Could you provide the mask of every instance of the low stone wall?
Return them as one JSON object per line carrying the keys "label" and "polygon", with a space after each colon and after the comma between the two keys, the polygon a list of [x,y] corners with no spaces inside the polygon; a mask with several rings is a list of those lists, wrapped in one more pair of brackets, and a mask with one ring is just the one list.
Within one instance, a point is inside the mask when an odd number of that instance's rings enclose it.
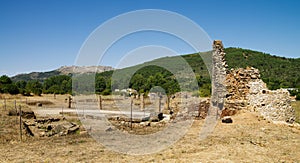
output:
{"label": "low stone wall", "polygon": [[257,111],[265,118],[272,121],[283,121],[289,123],[293,123],[295,119],[295,112],[291,105],[291,99],[288,91],[283,89],[275,90],[269,90],[264,82],[260,79],[260,75],[259,70],[252,67],[249,67],[245,69],[241,68],[234,70],[229,71],[227,75],[225,84],[228,92],[227,93],[225,103],[225,108],[223,111],[222,116],[227,116],[233,114],[235,114],[237,110],[246,109],[253,111]]}
{"label": "low stone wall", "polygon": [[288,91],[283,89],[273,90],[268,90],[265,85],[261,80],[257,81],[252,81],[249,83],[250,87],[250,91],[248,95],[248,99],[250,108],[256,111],[260,112],[263,117],[269,120],[276,121],[283,121],[289,123],[293,123],[295,120],[295,111],[291,106],[291,99]]}

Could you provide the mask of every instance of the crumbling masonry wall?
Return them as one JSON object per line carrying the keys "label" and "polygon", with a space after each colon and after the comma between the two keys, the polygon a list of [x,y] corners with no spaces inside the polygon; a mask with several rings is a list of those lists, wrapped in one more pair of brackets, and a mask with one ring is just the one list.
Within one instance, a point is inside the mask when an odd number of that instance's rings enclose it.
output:
{"label": "crumbling masonry wall", "polygon": [[221,73],[216,74],[212,78],[217,80],[213,85],[213,97],[221,97],[222,101],[223,94],[218,95],[217,96],[218,92],[222,92],[223,86],[219,87],[219,83],[223,80],[226,88],[226,93],[224,101],[224,107],[221,114],[221,117],[228,116],[236,114],[239,110],[246,109],[252,111],[257,111],[265,118],[272,121],[279,121],[284,122],[293,123],[295,119],[295,110],[291,106],[291,99],[288,91],[283,89],[275,90],[269,90],[264,82],[260,79],[260,75],[259,70],[252,67],[243,68],[235,69],[228,70],[225,58],[225,53],[223,49],[223,45],[221,41],[214,41],[213,46],[214,50],[213,63]]}
{"label": "crumbling masonry wall", "polygon": [[267,119],[274,121],[281,121],[289,123],[293,123],[295,120],[295,111],[291,106],[291,100],[290,95],[288,91],[283,89],[273,90],[268,90],[265,83],[261,80],[259,79],[255,81],[250,81],[248,84],[250,88],[249,90],[249,94],[247,94],[248,101],[250,108],[261,113],[261,115]]}
{"label": "crumbling masonry wall", "polygon": [[222,41],[216,39],[213,43],[212,63],[212,70],[211,74],[212,78],[212,88],[211,103],[210,112],[217,112],[217,116],[219,116],[219,115],[222,110],[224,106],[224,101],[226,93],[226,88],[224,84],[224,82],[226,75],[226,69],[228,66],[225,59],[225,54],[223,46]]}

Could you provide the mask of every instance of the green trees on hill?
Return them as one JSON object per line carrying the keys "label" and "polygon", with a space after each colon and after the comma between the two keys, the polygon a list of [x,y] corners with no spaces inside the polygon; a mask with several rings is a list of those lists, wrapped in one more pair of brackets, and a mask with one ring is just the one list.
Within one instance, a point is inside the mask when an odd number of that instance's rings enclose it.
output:
{"label": "green trees on hill", "polygon": [[[27,78],[24,73],[21,79],[14,82],[7,76],[4,75],[0,77],[0,93],[7,93],[16,94],[20,93],[26,95],[34,94],[39,95],[42,93],[54,93],[58,94],[73,93],[71,88],[80,88],[79,92],[89,92],[94,91],[99,94],[111,94],[112,90],[116,88],[121,89],[132,88],[142,93],[148,93],[154,86],[159,86],[165,90],[167,94],[172,94],[181,90],[193,90],[197,87],[199,87],[198,95],[203,96],[210,96],[211,92],[211,80],[207,68],[199,54],[196,53],[187,55],[161,58],[139,65],[113,71],[107,71],[102,73],[74,75],[73,79],[68,75],[61,75],[54,71],[43,73],[30,73],[38,77],[34,80]],[[267,83],[268,89],[289,88],[298,88],[300,91],[300,58],[294,59],[274,56],[260,52],[238,48],[225,48],[226,58],[229,68],[246,68],[247,66],[254,67],[260,70],[262,80]],[[186,66],[190,67],[196,77],[197,86],[193,85],[189,80],[189,74],[184,71]],[[111,80],[114,73],[117,73],[117,79]],[[95,82],[95,87],[90,87],[94,85],[87,83],[90,81]],[[185,88],[180,88],[179,83],[183,84]],[[50,74],[54,76],[48,78],[44,77]],[[209,53],[204,53],[200,55],[212,55]],[[178,73],[175,78],[174,72]],[[162,67],[153,65],[163,65]],[[177,62],[182,60],[185,62]],[[300,98],[300,94],[296,97]],[[133,74],[130,72],[136,72]]]}
{"label": "green trees on hill", "polygon": [[39,97],[42,93],[42,85],[39,81],[35,80],[30,80],[32,81],[28,81],[25,88],[27,94],[28,93],[30,92],[36,95],[39,95]]}
{"label": "green trees on hill", "polygon": [[8,76],[4,75],[0,77],[0,93],[4,93],[17,94],[19,93],[18,87],[16,86]]}
{"label": "green trees on hill", "polygon": [[61,75],[57,76],[53,76],[49,78],[46,79],[43,84],[43,92],[45,93],[60,94],[64,94],[71,93],[72,87],[72,81],[70,76],[64,75]]}
{"label": "green trees on hill", "polygon": [[167,95],[169,95],[177,92],[180,91],[179,85],[177,81],[175,80],[173,76],[168,73],[163,74],[159,72],[158,72],[154,74],[150,72],[147,72],[147,70],[144,70],[143,73],[148,73],[146,74],[148,75],[144,76],[140,73],[136,73],[131,79],[130,81],[129,88],[132,88],[138,91],[140,92],[138,93],[149,93],[150,89],[156,86],[159,86],[164,89]]}
{"label": "green trees on hill", "polygon": [[27,96],[32,94],[36,95],[40,95],[43,93],[51,93],[62,94],[71,93],[72,87],[72,81],[70,76],[63,75],[55,76],[51,77],[47,79],[42,83],[40,81],[36,80],[29,80],[28,82],[21,80],[22,81],[13,82],[8,76],[4,75],[0,77],[0,93],[19,94],[19,93]]}
{"label": "green trees on hill", "polygon": [[282,88],[300,88],[300,58],[296,59],[274,56],[260,52],[245,49],[237,48],[225,48],[226,55],[226,59],[228,64],[230,68],[245,68],[248,66],[254,67],[260,70],[261,77],[263,81],[267,83],[268,88],[272,90]]}

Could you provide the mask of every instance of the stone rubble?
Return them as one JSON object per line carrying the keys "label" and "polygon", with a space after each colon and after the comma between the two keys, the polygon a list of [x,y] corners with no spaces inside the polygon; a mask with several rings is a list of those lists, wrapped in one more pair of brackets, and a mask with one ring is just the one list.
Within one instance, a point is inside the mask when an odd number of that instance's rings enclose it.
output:
{"label": "stone rubble", "polygon": [[70,122],[64,119],[59,118],[55,118],[51,117],[53,118],[48,118],[30,119],[26,119],[23,121],[23,125],[25,129],[27,134],[31,136],[43,137],[45,136],[49,137],[54,136],[64,136],[66,135],[75,133],[78,129],[79,131],[80,126],[72,122]]}

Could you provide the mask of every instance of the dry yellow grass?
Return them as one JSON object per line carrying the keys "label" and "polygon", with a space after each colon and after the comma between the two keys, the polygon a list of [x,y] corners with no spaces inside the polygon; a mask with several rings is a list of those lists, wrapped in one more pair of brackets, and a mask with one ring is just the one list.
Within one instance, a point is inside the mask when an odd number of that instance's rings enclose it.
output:
{"label": "dry yellow grass", "polygon": [[300,123],[300,101],[294,101],[293,103],[292,101],[292,106],[295,110],[296,114],[296,122],[299,123]]}
{"label": "dry yellow grass", "polygon": [[[137,156],[122,154],[109,150],[86,134],[77,134],[60,137],[27,139],[20,143],[17,136],[18,132],[13,129],[19,128],[15,122],[15,117],[8,117],[5,111],[0,107],[1,126],[0,127],[0,139],[11,136],[13,138],[6,142],[1,141],[0,146],[0,162],[300,162],[300,127],[296,125],[292,126],[281,124],[274,124],[262,118],[256,113],[245,111],[233,116],[233,124],[226,124],[219,122],[213,132],[204,140],[199,140],[199,133],[205,120],[195,120],[192,126],[186,135],[173,145],[160,152],[152,154]],[[44,100],[53,101],[53,95],[38,97],[32,97],[32,100]],[[299,101],[292,104],[297,111],[297,115],[299,119]],[[66,96],[62,95],[55,100],[64,104],[64,99]],[[8,126],[11,129],[3,132]]]}

